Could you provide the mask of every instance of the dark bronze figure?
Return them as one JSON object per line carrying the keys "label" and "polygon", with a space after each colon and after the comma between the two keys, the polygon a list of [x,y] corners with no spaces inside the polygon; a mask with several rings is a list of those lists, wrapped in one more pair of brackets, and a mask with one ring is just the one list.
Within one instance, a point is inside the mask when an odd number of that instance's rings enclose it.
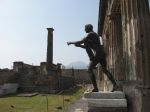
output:
{"label": "dark bronze figure", "polygon": [[112,83],[113,84],[113,88],[112,91],[116,90],[118,87],[115,80],[114,81],[114,77],[112,75],[107,69],[106,57],[103,47],[100,43],[100,39],[98,34],[93,31],[93,26],[91,24],[87,24],[86,26],[85,24],[85,32],[88,33],[86,37],[79,41],[73,42],[67,42],[68,45],[73,44],[77,47],[80,47],[85,49],[89,57],[90,61],[89,68],[88,66],[88,71],[90,75],[91,80],[94,88],[92,91],[93,92],[98,92],[98,89],[96,81],[95,75],[93,71],[93,70],[99,62],[101,64],[102,68],[102,70],[107,76]]}

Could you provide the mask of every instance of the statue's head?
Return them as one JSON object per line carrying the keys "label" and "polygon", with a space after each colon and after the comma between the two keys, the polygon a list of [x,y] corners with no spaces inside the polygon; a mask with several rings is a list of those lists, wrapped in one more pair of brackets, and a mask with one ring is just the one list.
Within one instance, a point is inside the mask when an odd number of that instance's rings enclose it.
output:
{"label": "statue's head", "polygon": [[85,32],[88,33],[92,31],[93,31],[93,26],[90,24],[86,24],[85,27]]}

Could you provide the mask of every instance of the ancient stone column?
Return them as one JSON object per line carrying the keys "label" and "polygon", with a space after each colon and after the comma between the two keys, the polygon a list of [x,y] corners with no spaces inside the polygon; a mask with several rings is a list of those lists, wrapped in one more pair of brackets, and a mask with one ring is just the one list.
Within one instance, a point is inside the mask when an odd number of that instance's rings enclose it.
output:
{"label": "ancient stone column", "polygon": [[47,46],[47,66],[50,67],[53,63],[53,33],[54,29],[52,28],[47,28],[48,32]]}

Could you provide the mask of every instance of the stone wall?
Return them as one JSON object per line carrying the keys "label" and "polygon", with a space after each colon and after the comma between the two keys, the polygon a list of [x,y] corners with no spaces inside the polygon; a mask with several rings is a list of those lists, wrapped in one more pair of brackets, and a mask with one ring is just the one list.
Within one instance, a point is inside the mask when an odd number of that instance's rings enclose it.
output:
{"label": "stone wall", "polygon": [[16,81],[16,75],[14,71],[13,70],[5,69],[0,69],[0,85],[2,85],[6,83],[15,83]]}
{"label": "stone wall", "polygon": [[46,62],[41,62],[41,65],[39,66],[34,66],[20,62],[14,62],[13,70],[7,70],[9,69],[4,70],[0,70],[0,85],[2,85],[6,83],[18,83],[19,85],[18,91],[21,92],[43,92],[54,93],[62,90],[63,89],[67,89],[72,87],[75,86],[75,82],[73,72],[70,68],[70,70],[61,70],[61,68],[60,64],[54,65],[56,64],[52,64],[51,69],[48,69],[47,71],[47,66]]}
{"label": "stone wall", "polygon": [[68,76],[74,78],[75,84],[82,84],[85,83],[83,84],[87,83],[87,84],[91,83],[88,72],[86,69],[62,69],[62,76]]}
{"label": "stone wall", "polygon": [[16,93],[18,88],[18,84],[16,83],[6,83],[0,86],[0,97],[2,95],[11,94],[15,94]]}
{"label": "stone wall", "polygon": [[47,65],[46,62],[42,62],[40,66],[34,66],[26,64],[22,62],[14,62],[14,67],[13,67],[15,72],[16,72],[17,81],[19,84],[19,91],[30,92],[48,92],[50,93],[56,91],[60,89],[60,82],[61,70],[59,64],[58,66],[53,64],[52,63],[51,69],[47,69]]}
{"label": "stone wall", "polygon": [[14,62],[13,70],[7,70],[9,69],[4,70],[0,70],[0,85],[2,85],[6,83],[18,83],[19,85],[18,91],[21,92],[43,92],[54,93],[64,89],[67,89],[73,87],[77,84],[87,84],[91,83],[87,70],[83,69],[78,69],[80,70],[74,69],[61,69],[61,68],[60,64],[54,65],[53,63],[51,70],[49,68],[47,71],[47,66],[46,62],[41,62],[41,65],[39,66],[35,66],[23,63],[24,62]]}

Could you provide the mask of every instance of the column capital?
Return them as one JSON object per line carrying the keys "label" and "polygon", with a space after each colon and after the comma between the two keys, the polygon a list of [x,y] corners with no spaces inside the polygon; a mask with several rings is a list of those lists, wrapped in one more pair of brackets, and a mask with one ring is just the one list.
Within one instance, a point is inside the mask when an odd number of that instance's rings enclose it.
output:
{"label": "column capital", "polygon": [[55,30],[52,28],[47,28],[47,30],[53,32]]}

